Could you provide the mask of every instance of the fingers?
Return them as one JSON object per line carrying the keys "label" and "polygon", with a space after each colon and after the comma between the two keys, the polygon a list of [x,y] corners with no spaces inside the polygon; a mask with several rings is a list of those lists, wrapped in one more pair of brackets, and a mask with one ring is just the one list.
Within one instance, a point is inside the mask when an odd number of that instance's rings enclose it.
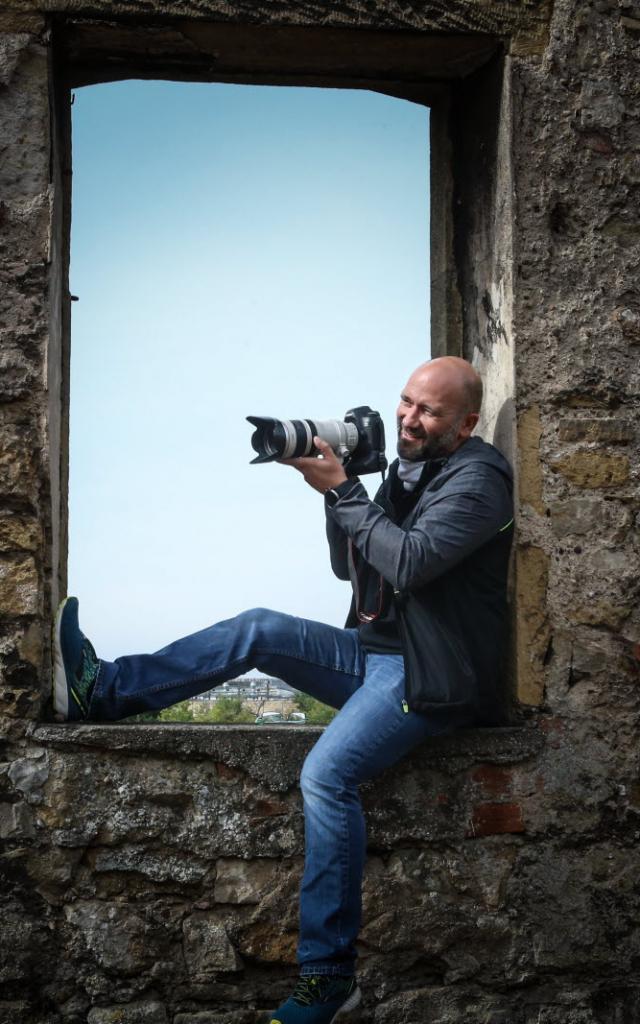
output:
{"label": "fingers", "polygon": [[319,454],[317,457],[331,459],[337,462],[339,461],[330,445],[324,440],[318,436],[313,437],[313,443]]}
{"label": "fingers", "polygon": [[305,468],[319,460],[332,460],[341,465],[330,445],[324,440],[318,436],[314,436],[313,443],[317,453],[306,456],[301,456],[293,458],[283,458],[275,460],[280,464],[291,466],[303,472]]}

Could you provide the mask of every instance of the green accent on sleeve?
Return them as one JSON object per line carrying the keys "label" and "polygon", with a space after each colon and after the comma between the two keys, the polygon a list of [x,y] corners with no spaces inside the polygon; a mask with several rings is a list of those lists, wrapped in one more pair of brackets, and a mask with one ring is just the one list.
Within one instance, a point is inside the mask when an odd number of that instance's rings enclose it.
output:
{"label": "green accent on sleeve", "polygon": [[402,705],[403,710],[404,714],[409,712],[409,707],[407,701],[403,698]]}
{"label": "green accent on sleeve", "polygon": [[514,523],[514,519],[513,518],[499,530],[499,532],[503,532],[509,528]]}

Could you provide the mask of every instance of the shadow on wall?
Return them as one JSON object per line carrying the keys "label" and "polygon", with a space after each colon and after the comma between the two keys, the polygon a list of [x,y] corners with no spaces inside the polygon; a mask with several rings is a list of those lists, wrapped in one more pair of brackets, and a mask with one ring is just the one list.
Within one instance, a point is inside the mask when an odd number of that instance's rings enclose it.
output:
{"label": "shadow on wall", "polygon": [[509,397],[503,403],[498,413],[493,434],[492,442],[514,469],[515,458],[515,404],[513,398]]}

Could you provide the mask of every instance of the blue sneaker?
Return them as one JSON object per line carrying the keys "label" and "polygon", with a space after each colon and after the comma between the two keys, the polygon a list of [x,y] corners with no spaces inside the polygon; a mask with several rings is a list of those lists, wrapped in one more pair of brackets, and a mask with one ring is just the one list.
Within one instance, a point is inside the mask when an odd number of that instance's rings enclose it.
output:
{"label": "blue sneaker", "polygon": [[292,996],[275,1011],[269,1024],[330,1024],[348,1014],[358,1006],[361,1000],[361,992],[354,977],[318,975],[300,976]]}
{"label": "blue sneaker", "polygon": [[87,718],[90,700],[98,674],[100,663],[91,644],[79,628],[78,615],[78,600],[74,597],[68,597],[59,606],[55,620],[53,634],[53,679],[52,694],[54,714],[57,721],[82,720]]}

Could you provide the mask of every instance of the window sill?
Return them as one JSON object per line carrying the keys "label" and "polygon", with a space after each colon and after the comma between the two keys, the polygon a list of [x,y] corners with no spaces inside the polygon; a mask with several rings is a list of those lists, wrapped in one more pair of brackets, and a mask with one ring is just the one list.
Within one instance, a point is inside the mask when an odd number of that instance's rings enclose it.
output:
{"label": "window sill", "polygon": [[[247,771],[252,777],[273,783],[274,778],[279,780],[278,788],[286,788],[297,781],[302,761],[322,731],[321,726],[289,725],[227,725],[167,723],[132,724],[74,723],[35,723],[30,737],[44,746],[58,749],[110,751],[134,755],[168,756],[190,760],[208,759]],[[506,727],[500,728],[463,730],[452,735],[435,738],[409,756],[426,767],[432,762],[457,761],[460,767],[474,763],[513,764],[525,761],[537,755],[544,744],[544,735],[539,729],[530,727]]]}

